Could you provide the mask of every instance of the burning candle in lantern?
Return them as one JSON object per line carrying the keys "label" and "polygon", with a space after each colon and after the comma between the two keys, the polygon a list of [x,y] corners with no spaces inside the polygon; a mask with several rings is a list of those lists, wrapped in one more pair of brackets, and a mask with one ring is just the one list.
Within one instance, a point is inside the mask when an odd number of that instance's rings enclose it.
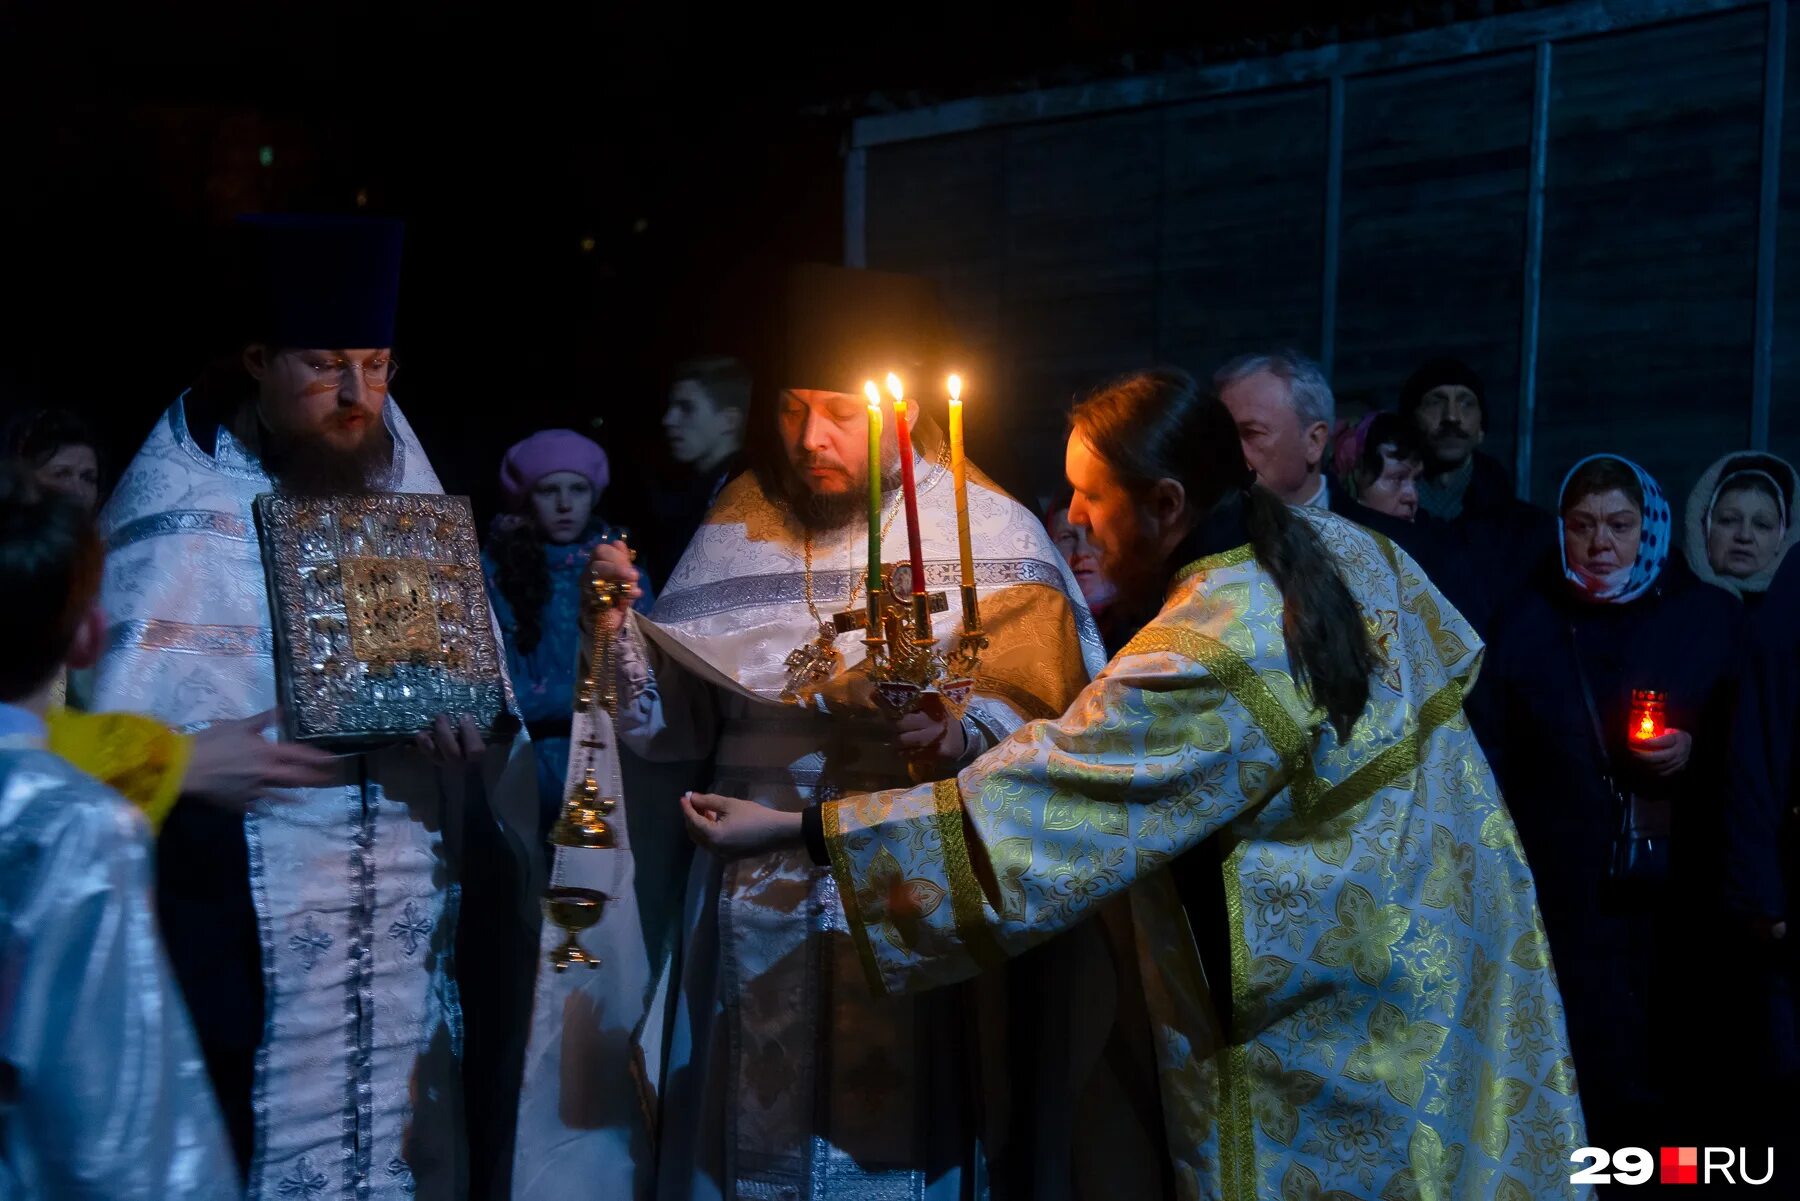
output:
{"label": "burning candle in lantern", "polygon": [[866,589],[872,602],[881,587],[881,511],[882,507],[881,452],[882,417],[880,391],[872,379],[865,383],[865,394],[867,398],[869,485],[868,552]]}
{"label": "burning candle in lantern", "polygon": [[1632,690],[1629,724],[1629,736],[1632,741],[1643,742],[1661,737],[1666,731],[1666,694],[1660,691],[1648,690]]}
{"label": "burning candle in lantern", "polygon": [[954,484],[961,571],[961,586],[966,589],[975,586],[966,482],[966,467],[963,434],[962,380],[958,374],[951,374],[947,380],[951,462]]}
{"label": "burning candle in lantern", "polygon": [[917,499],[912,444],[902,383],[897,374],[889,373],[886,379],[888,389],[893,398],[896,415],[896,431],[901,459],[903,498],[907,528],[913,596],[923,596],[926,591],[921,535],[917,506]]}

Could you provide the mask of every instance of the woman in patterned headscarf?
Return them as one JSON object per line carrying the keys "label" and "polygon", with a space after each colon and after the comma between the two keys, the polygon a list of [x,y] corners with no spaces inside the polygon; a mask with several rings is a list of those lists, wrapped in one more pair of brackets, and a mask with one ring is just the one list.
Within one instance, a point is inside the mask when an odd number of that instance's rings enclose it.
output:
{"label": "woman in patterned headscarf", "polygon": [[[1559,495],[1561,571],[1541,578],[1493,640],[1488,671],[1469,705],[1532,864],[1555,963],[1580,967],[1561,974],[1570,1038],[1595,1146],[1673,1134],[1688,1118],[1676,1108],[1697,1091],[1657,1046],[1674,1046],[1694,1030],[1679,950],[1702,932],[1715,894],[1717,775],[1723,763],[1738,630],[1737,604],[1727,593],[1697,579],[1672,551],[1671,509],[1660,487],[1640,466],[1617,455],[1594,455],[1574,465]],[[1632,725],[1633,690],[1662,692],[1667,707],[1662,735],[1642,740]],[[1628,811],[1647,842],[1621,836]]]}

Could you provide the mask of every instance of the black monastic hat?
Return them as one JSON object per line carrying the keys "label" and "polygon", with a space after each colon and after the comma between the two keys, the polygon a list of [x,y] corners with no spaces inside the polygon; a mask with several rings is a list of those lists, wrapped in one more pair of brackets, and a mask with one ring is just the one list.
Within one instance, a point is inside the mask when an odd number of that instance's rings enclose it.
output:
{"label": "black monastic hat", "polygon": [[772,383],[782,389],[814,389],[860,394],[866,380],[882,381],[890,370],[902,376],[910,395],[939,390],[927,382],[948,369],[950,348],[948,324],[934,283],[922,277],[806,263],[793,269],[788,276],[779,345],[783,349]]}
{"label": "black monastic hat", "polygon": [[249,337],[276,347],[323,349],[390,348],[394,342],[404,224],[398,220],[359,217],[272,214],[240,217],[242,282]]}

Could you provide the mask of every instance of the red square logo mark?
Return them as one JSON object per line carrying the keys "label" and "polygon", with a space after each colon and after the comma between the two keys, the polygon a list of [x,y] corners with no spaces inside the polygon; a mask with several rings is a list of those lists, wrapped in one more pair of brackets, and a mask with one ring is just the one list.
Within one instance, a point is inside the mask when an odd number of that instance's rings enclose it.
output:
{"label": "red square logo mark", "polygon": [[1664,1184],[1698,1184],[1698,1150],[1694,1147],[1661,1147],[1660,1152],[1660,1182]]}

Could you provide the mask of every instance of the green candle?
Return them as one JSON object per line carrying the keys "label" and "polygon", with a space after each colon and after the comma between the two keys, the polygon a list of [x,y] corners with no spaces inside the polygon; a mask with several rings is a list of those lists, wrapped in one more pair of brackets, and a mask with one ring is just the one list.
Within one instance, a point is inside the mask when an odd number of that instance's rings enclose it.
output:
{"label": "green candle", "polygon": [[880,393],[874,381],[868,381],[865,386],[865,393],[868,399],[868,459],[869,493],[867,592],[872,600],[881,587],[881,511],[882,507],[881,450],[882,419]]}

